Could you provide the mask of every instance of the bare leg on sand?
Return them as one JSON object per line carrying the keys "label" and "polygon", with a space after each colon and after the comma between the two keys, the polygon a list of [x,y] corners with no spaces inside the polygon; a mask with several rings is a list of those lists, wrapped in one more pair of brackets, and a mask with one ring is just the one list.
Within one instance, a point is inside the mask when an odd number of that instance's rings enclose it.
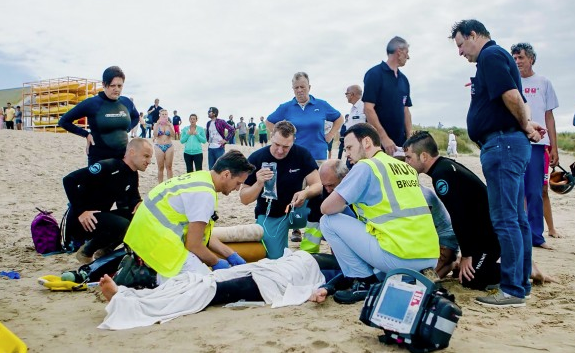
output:
{"label": "bare leg on sand", "polygon": [[111,277],[110,277],[106,274],[99,280],[99,285],[105,298],[109,301],[111,300],[114,295],[118,292],[118,287]]}
{"label": "bare leg on sand", "polygon": [[550,276],[546,275],[540,270],[535,262],[536,261],[532,261],[532,268],[531,279],[533,279],[533,283],[537,285],[542,285],[546,283],[558,283],[558,281],[554,278]]}
{"label": "bare leg on sand", "polygon": [[543,200],[544,218],[547,224],[548,230],[548,236],[556,238],[562,238],[562,235],[554,228],[554,224],[551,205],[548,193],[548,186],[546,183],[543,187]]}

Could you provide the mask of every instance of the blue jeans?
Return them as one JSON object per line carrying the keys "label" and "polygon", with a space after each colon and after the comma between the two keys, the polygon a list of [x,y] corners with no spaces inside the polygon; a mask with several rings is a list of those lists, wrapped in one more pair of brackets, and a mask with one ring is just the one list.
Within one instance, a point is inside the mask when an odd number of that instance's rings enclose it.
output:
{"label": "blue jeans", "polygon": [[531,155],[531,145],[523,132],[517,131],[509,133],[499,133],[488,139],[482,147],[480,157],[483,173],[486,179],[491,220],[500,243],[501,251],[501,276],[500,287],[503,292],[523,299],[526,293],[530,293],[531,287],[529,280],[531,272],[532,244],[530,228],[524,208],[524,174]]}
{"label": "blue jeans", "polygon": [[320,229],[322,234],[332,249],[334,254],[343,273],[346,277],[359,278],[367,278],[375,273],[374,269],[387,273],[391,270],[398,268],[408,268],[417,271],[430,267],[435,267],[437,264],[437,259],[402,259],[382,249],[375,237],[366,232],[366,225],[358,219],[342,213],[327,215],[322,216],[320,220]]}
{"label": "blue jeans", "polygon": [[525,187],[525,195],[527,206],[527,213],[529,224],[531,229],[532,241],[532,246],[538,246],[546,242],[543,236],[544,226],[543,204],[542,191],[545,171],[544,170],[545,160],[544,162],[545,145],[532,145],[532,151],[530,160],[526,170],[524,179]]}
{"label": "blue jeans", "polygon": [[248,146],[252,146],[252,148],[255,144],[255,135],[253,134],[249,134],[248,137]]}
{"label": "blue jeans", "polygon": [[218,158],[222,156],[225,152],[225,148],[224,147],[221,147],[217,148],[208,148],[208,169],[210,169],[211,170],[213,166],[216,162]]}

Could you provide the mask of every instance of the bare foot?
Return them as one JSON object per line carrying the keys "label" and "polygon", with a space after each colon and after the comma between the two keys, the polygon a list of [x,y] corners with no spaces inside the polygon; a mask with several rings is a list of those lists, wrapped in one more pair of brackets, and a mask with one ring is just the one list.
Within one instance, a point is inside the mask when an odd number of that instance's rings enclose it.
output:
{"label": "bare foot", "polygon": [[549,229],[548,234],[549,236],[555,238],[563,238],[563,235],[558,232],[554,229],[550,230]]}
{"label": "bare foot", "polygon": [[533,284],[538,285],[542,285],[546,283],[559,283],[556,279],[541,272],[535,262],[532,262],[532,268],[531,279],[533,279]]}
{"label": "bare foot", "polygon": [[315,292],[314,291],[310,297],[309,297],[308,301],[319,303],[321,303],[325,301],[328,295],[327,290],[324,288],[318,288]]}
{"label": "bare foot", "polygon": [[106,274],[99,280],[99,285],[105,298],[109,301],[111,300],[114,295],[118,292],[118,287],[112,279],[112,278]]}
{"label": "bare foot", "polygon": [[536,246],[547,250],[553,250],[553,248],[545,242],[539,245]]}

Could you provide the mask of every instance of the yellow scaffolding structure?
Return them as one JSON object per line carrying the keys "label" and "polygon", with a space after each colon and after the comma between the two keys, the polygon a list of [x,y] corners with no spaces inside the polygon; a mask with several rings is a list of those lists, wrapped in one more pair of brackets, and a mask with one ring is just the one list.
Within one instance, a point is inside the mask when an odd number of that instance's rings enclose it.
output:
{"label": "yellow scaffolding structure", "polygon": [[[34,131],[51,132],[67,132],[58,126],[58,122],[61,116],[73,108],[77,104],[86,99],[92,97],[103,90],[101,81],[83,78],[67,76],[68,77],[57,78],[24,83],[23,96],[23,114],[25,122],[25,127]],[[76,120],[75,124],[87,129],[87,117]]]}

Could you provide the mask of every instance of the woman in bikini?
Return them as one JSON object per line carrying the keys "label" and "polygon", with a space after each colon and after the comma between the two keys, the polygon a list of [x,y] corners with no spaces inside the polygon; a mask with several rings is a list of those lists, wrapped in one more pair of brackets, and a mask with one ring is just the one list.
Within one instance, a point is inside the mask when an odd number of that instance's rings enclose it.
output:
{"label": "woman in bikini", "polygon": [[154,132],[153,132],[155,144],[154,146],[158,168],[158,183],[163,182],[164,167],[165,167],[168,179],[172,178],[173,176],[172,166],[174,154],[174,148],[172,144],[172,138],[175,134],[173,126],[168,120],[168,113],[166,109],[161,109],[158,122],[154,127]]}

